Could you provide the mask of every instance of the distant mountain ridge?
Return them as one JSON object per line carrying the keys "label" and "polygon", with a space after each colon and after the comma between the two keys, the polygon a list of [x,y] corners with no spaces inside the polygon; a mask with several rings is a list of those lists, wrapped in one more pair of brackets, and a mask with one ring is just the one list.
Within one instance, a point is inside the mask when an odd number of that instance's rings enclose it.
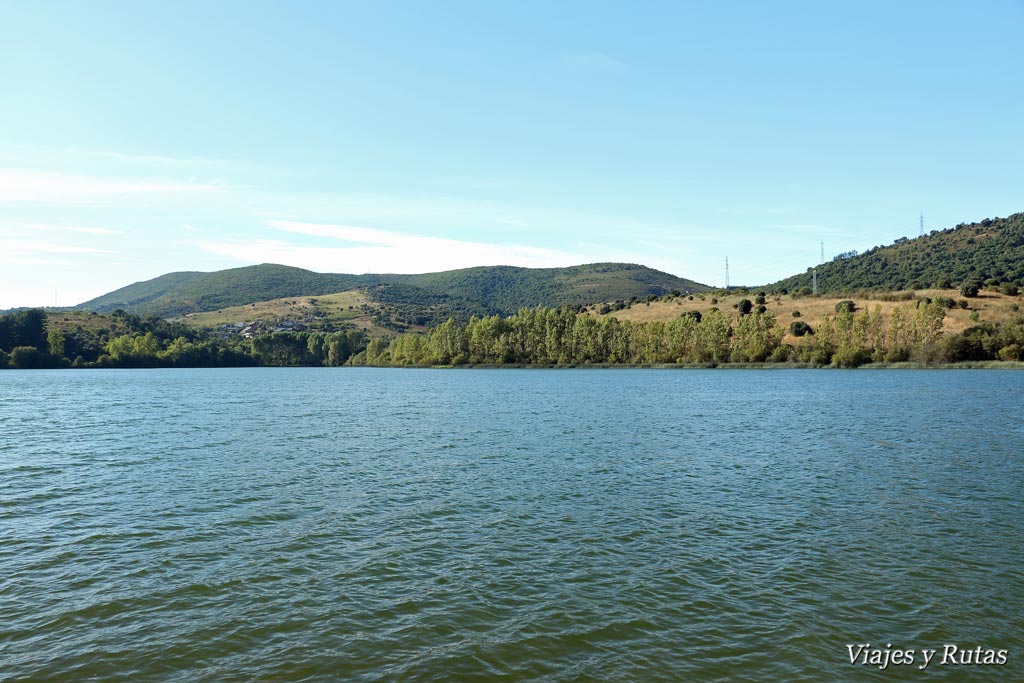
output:
{"label": "distant mountain ridge", "polygon": [[[1016,213],[1005,218],[985,219],[977,223],[965,224],[912,239],[902,238],[887,246],[876,247],[862,254],[843,254],[817,267],[818,292],[826,293],[862,290],[909,290],[958,286],[968,281],[982,281],[992,279],[1024,286],[1024,213]],[[812,268],[803,273],[769,284],[766,289],[791,291],[812,287]]]}
{"label": "distant mountain ridge", "polygon": [[163,317],[171,317],[193,312],[208,311],[286,297],[316,296],[364,288],[374,300],[400,306],[439,307],[468,315],[511,314],[521,307],[579,305],[600,301],[661,295],[674,290],[686,293],[708,291],[708,286],[640,265],[619,263],[598,263],[563,268],[525,268],[509,266],[489,266],[422,274],[325,274],[277,264],[264,264],[211,272],[177,272],[129,285],[81,304],[75,308],[107,312],[118,309]]}

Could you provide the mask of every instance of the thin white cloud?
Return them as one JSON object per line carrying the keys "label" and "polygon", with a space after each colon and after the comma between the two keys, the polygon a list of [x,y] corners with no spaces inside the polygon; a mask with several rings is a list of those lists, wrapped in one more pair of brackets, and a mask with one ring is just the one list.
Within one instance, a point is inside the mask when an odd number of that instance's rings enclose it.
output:
{"label": "thin white cloud", "polygon": [[[102,228],[88,228],[84,227],[13,221],[0,221],[0,265],[19,267],[48,266],[52,269],[58,267],[76,267],[99,255],[106,255],[114,252],[96,247],[69,243],[69,239],[73,240],[76,233],[98,231],[106,231]],[[108,231],[95,234],[106,235]]]}
{"label": "thin white cloud", "polygon": [[[394,270],[390,272],[422,272],[423,262],[444,264],[441,270],[486,265],[521,265],[531,267],[552,267],[578,263],[581,256],[577,253],[560,250],[512,244],[497,244],[418,235],[356,226],[275,220],[267,222],[272,226],[287,232],[329,238],[357,245],[376,245],[372,246],[352,246],[343,249],[365,257],[376,256],[375,262],[382,266],[395,263],[403,264],[403,270]],[[375,272],[389,272],[379,269]]]}
{"label": "thin white cloud", "polygon": [[0,263],[21,265],[30,264],[47,263],[51,262],[50,256],[55,254],[62,255],[85,255],[108,254],[113,252],[100,249],[33,240],[19,239],[0,239]]}
{"label": "thin white cloud", "polygon": [[73,146],[52,146],[33,144],[0,143],[0,160],[6,164],[18,164],[27,158],[38,162],[62,165],[69,162],[79,167],[82,163],[91,164],[96,161],[113,161],[123,165],[161,165],[167,167],[221,167],[238,165],[231,160],[205,156],[174,156],[152,153],[126,153],[115,150],[88,148]]}
{"label": "thin white cloud", "polygon": [[149,154],[130,154],[115,152],[97,152],[99,156],[119,161],[138,163],[147,163],[182,166],[209,165],[222,165],[226,163],[222,160],[203,157],[175,157],[163,155]]}
{"label": "thin white cloud", "polygon": [[66,231],[99,235],[117,235],[124,234],[123,231],[105,228],[74,226],[61,226]]}
{"label": "thin white cloud", "polygon": [[306,268],[320,272],[381,273],[418,273],[490,265],[514,265],[530,267],[557,267],[577,264],[587,260],[583,255],[566,251],[518,245],[484,243],[414,235],[362,227],[289,221],[269,221],[270,225],[285,232],[329,239],[347,243],[343,246],[314,246],[298,245],[281,240],[261,240],[253,242],[223,241],[198,241],[197,246],[204,251],[248,263],[274,262]]}
{"label": "thin white cloud", "polygon": [[26,234],[64,232],[98,235],[122,235],[123,231],[108,228],[100,227],[54,224],[18,221],[0,221],[0,234],[12,234],[16,236],[22,236]]}
{"label": "thin white cloud", "polygon": [[592,235],[649,234],[700,238],[702,227],[674,222],[644,220],[632,215],[624,216],[606,212],[563,208],[541,207],[512,202],[471,198],[441,194],[328,194],[276,195],[271,193],[263,196],[254,195],[247,204],[250,214],[268,219],[301,220],[300,216],[320,216],[322,220],[381,225],[394,230],[430,231],[441,234],[461,233],[462,237],[483,233],[491,235],[501,234],[512,240],[537,241],[536,236],[526,240],[526,235],[557,236],[563,241],[588,238]]}
{"label": "thin white cloud", "polygon": [[300,245],[281,239],[250,241],[205,240],[192,243],[203,251],[243,263],[281,263],[320,272],[375,273],[423,273],[487,265],[508,265],[526,267],[563,267],[589,263],[613,261],[639,263],[671,273],[682,273],[684,277],[695,277],[680,267],[684,263],[675,255],[652,256],[624,250],[622,246],[580,242],[573,251],[508,244],[498,244],[414,235],[358,226],[276,220],[267,223],[281,231],[339,242],[338,246],[328,243],[321,246]]}
{"label": "thin white cloud", "polygon": [[28,240],[6,239],[0,239],[0,251],[6,251],[9,253],[23,253],[34,252],[57,253],[112,253],[107,250],[70,245],[53,244],[53,243]]}
{"label": "thin white cloud", "polygon": [[386,245],[397,245],[414,236],[384,230],[346,225],[313,223],[284,220],[269,220],[268,224],[281,230],[294,233],[322,237],[326,237],[347,242]]}
{"label": "thin white cloud", "polygon": [[55,204],[90,202],[126,195],[203,193],[221,190],[222,186],[217,184],[158,179],[120,178],[69,174],[12,168],[0,168],[0,203],[25,202],[56,203]]}
{"label": "thin white cloud", "polygon": [[718,209],[717,213],[721,215],[750,216],[777,216],[791,213],[791,209],[774,207],[729,207]]}

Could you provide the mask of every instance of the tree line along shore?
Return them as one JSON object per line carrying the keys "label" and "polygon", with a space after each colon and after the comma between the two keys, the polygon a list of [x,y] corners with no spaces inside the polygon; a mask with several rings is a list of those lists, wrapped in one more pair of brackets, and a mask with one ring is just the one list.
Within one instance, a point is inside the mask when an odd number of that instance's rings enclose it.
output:
{"label": "tree line along shore", "polygon": [[231,367],[238,366],[374,366],[397,367],[468,366],[735,366],[754,364],[850,368],[873,364],[913,364],[925,366],[972,363],[1024,361],[1024,318],[1016,301],[1018,294],[991,284],[989,297],[1000,305],[982,309],[975,304],[985,293],[984,287],[951,292],[963,296],[917,295],[911,292],[877,293],[834,302],[804,293],[787,294],[739,291],[654,297],[647,301],[608,302],[587,307],[574,306],[525,308],[512,315],[473,316],[461,322],[452,318],[424,332],[371,337],[365,330],[278,332],[227,338],[177,322],[118,311],[109,314],[52,312],[34,308],[0,316],[0,368],[26,369],[51,368]]}

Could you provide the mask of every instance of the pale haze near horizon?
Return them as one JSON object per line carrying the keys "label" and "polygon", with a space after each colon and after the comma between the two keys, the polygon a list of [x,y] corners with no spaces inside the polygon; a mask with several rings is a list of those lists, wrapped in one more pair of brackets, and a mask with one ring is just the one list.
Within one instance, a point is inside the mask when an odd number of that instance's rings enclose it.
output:
{"label": "pale haze near horizon", "polygon": [[1019,47],[1024,11],[1021,1],[969,3],[783,3],[653,3],[641,5],[444,3],[441,8],[402,2],[384,9],[349,3],[7,3],[0,28],[4,106],[0,108],[0,308],[77,303],[136,281],[180,270],[210,270],[271,262],[330,272],[425,272],[480,265],[565,266],[602,260],[640,263],[707,284],[722,285],[728,256],[732,284],[762,284],[803,271],[818,261],[821,241],[827,258],[917,235],[921,210],[929,231],[1024,210],[1024,52]]}

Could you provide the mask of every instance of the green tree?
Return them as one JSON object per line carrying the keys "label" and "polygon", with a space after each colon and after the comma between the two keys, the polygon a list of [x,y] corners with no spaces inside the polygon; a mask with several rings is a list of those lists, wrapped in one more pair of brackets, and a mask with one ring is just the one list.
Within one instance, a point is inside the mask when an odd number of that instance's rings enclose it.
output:
{"label": "green tree", "polygon": [[913,343],[913,332],[910,319],[904,307],[896,307],[890,315],[886,337],[886,345],[887,353],[885,359],[890,362],[905,360],[909,357],[910,349]]}
{"label": "green tree", "polygon": [[726,362],[729,358],[729,344],[732,331],[728,319],[717,309],[712,308],[704,317],[698,328],[695,352],[699,363],[719,363]]}
{"label": "green tree", "polygon": [[777,327],[775,318],[771,313],[757,313],[741,317],[738,322],[733,341],[731,357],[733,361],[746,362],[764,362],[781,342],[783,331]]}
{"label": "green tree", "polygon": [[339,339],[332,339],[328,345],[328,353],[326,361],[327,365],[336,367],[344,364],[349,357],[346,346],[344,341]]}
{"label": "green tree", "polygon": [[[468,351],[463,329],[458,326],[453,318],[449,318],[446,322],[437,327],[431,332],[428,345],[433,362],[441,364],[460,364],[465,363],[468,357]],[[370,355],[369,346],[366,354]]]}
{"label": "green tree", "polygon": [[201,364],[202,358],[197,346],[183,337],[176,337],[168,346],[166,350],[159,354],[161,359],[172,365],[180,367],[192,367]]}
{"label": "green tree", "polygon": [[5,354],[17,345],[17,339],[13,317],[10,315],[0,315],[0,351],[4,352]]}
{"label": "green tree", "polygon": [[312,333],[308,335],[307,344],[307,352],[311,362],[318,365],[324,363],[327,352],[325,348],[327,335],[320,333]]}
{"label": "green tree", "polygon": [[11,351],[9,362],[14,368],[21,369],[34,369],[46,367],[45,356],[39,349],[34,346],[18,346]]}
{"label": "green tree", "polygon": [[597,331],[597,321],[589,315],[577,316],[573,326],[570,344],[572,349],[571,362],[576,363],[590,363],[596,361],[596,354],[591,341]]}
{"label": "green tree", "polygon": [[65,353],[65,344],[66,340],[64,332],[60,329],[54,328],[48,332],[47,337],[49,352],[54,357],[63,358]]}
{"label": "green tree", "polygon": [[931,364],[939,361],[940,357],[938,353],[938,343],[942,335],[943,323],[946,313],[945,307],[938,300],[916,308],[913,324],[914,334],[914,351],[918,356],[917,360]]}
{"label": "green tree", "polygon": [[0,350],[11,352],[16,346],[32,346],[44,352],[48,350],[47,338],[45,330],[46,313],[41,309],[31,309],[0,316]]}
{"label": "green tree", "polygon": [[148,358],[155,358],[160,351],[160,343],[152,331],[145,334],[135,336],[132,340],[132,355]]}
{"label": "green tree", "polygon": [[133,336],[125,334],[111,339],[104,345],[104,349],[109,356],[115,360],[126,357],[131,355],[133,351]]}

